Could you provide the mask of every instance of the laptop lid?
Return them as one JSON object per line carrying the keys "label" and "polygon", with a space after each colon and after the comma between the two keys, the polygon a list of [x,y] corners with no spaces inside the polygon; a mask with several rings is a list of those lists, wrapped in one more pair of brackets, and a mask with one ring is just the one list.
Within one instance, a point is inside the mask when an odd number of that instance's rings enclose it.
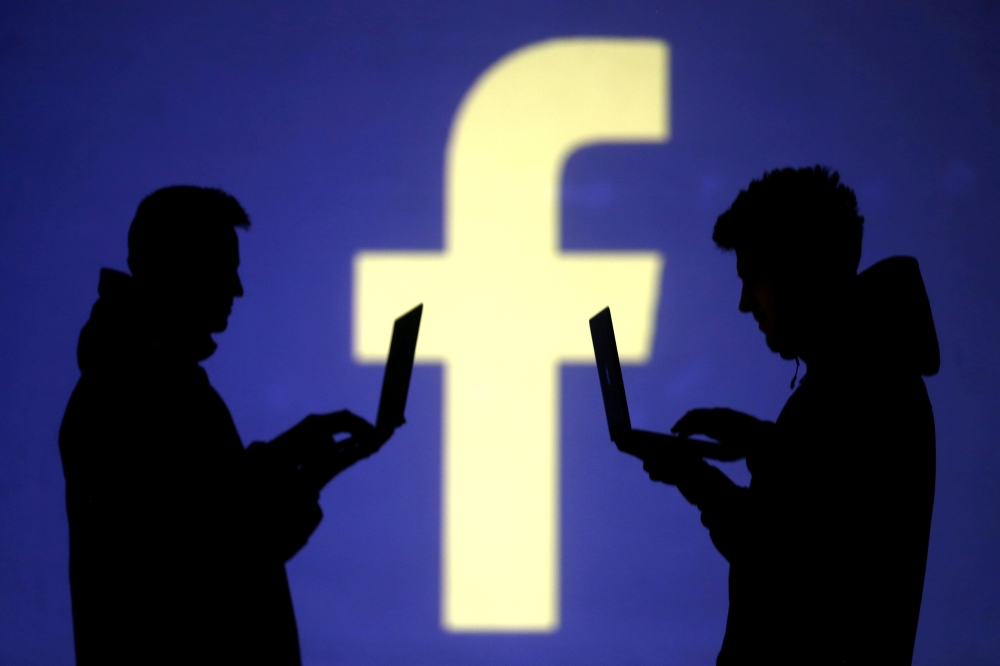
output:
{"label": "laptop lid", "polygon": [[619,357],[615,338],[610,308],[606,308],[589,320],[593,345],[609,432],[612,440],[616,440],[618,436],[631,430],[631,425],[624,387]]}
{"label": "laptop lid", "polygon": [[404,413],[415,355],[415,350],[422,312],[422,303],[395,320],[386,367],[384,373],[380,400],[376,423],[376,427],[384,429],[393,429],[405,424]]}

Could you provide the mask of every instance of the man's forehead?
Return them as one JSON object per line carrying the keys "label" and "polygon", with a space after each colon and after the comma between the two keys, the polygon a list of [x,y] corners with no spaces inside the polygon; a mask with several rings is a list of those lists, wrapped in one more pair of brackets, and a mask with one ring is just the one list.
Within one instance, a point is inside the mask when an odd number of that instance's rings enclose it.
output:
{"label": "man's forehead", "polygon": [[235,229],[230,227],[212,230],[188,241],[196,245],[190,248],[192,257],[199,261],[209,264],[230,263],[239,263],[239,240]]}
{"label": "man's forehead", "polygon": [[230,228],[227,234],[225,234],[223,242],[224,243],[223,248],[224,255],[228,261],[234,261],[238,266],[239,262],[239,238],[236,232],[235,228]]}
{"label": "man's forehead", "polygon": [[741,278],[754,277],[771,274],[769,263],[765,257],[760,252],[750,248],[742,248],[736,250],[737,262],[737,273]]}
{"label": "man's forehead", "polygon": [[230,251],[234,249],[238,249],[239,239],[235,228],[226,226],[228,227],[220,227],[213,229],[206,234],[205,238],[205,242],[214,249]]}

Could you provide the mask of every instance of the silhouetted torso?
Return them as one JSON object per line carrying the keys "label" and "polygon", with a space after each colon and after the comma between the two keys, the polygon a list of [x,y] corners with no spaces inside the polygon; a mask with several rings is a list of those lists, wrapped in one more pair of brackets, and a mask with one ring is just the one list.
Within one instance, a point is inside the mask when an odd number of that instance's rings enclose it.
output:
{"label": "silhouetted torso", "polygon": [[[931,407],[921,375],[937,372],[937,346],[928,308],[925,318],[885,318],[892,330],[863,321],[824,363],[815,363],[782,410],[771,439],[746,456],[753,479],[749,488],[740,488],[711,466],[677,486],[697,503],[714,542],[730,563],[730,610],[719,664],[910,664],[922,592],[934,490],[935,436]],[[888,265],[891,272],[917,270],[913,260],[894,259]],[[908,323],[916,319],[930,326],[930,333]],[[916,300],[926,299],[921,282]]]}
{"label": "silhouetted torso", "polygon": [[70,570],[78,664],[193,663],[299,664],[298,642],[284,564],[304,543],[321,518],[316,491],[299,482],[294,463],[279,460],[267,444],[255,444],[245,450],[225,405],[198,364],[215,350],[209,335],[193,340],[178,340],[149,316],[128,275],[102,270],[99,299],[81,336],[78,353],[82,376],[70,400],[60,433],[70,527]]}
{"label": "silhouetted torso", "polygon": [[[730,550],[730,615],[719,663],[747,663],[747,657],[773,663],[909,663],[915,634],[925,565],[934,476],[934,441],[930,407],[920,377],[879,377],[878,367],[859,375],[856,368],[841,367],[826,375],[812,370],[779,416],[773,449],[755,452],[747,461],[754,478],[745,496],[750,528],[739,547]],[[708,526],[725,531],[725,524]]]}

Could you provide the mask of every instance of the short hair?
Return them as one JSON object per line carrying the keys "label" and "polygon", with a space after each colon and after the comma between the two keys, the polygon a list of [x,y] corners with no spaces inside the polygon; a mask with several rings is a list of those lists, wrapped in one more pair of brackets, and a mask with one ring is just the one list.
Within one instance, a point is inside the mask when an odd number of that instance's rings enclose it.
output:
{"label": "short hair", "polygon": [[864,218],[859,214],[855,192],[840,182],[839,174],[826,167],[818,166],[798,169],[788,168],[772,170],[740,192],[729,209],[717,218],[712,238],[719,247],[725,250],[746,251],[758,266],[781,275],[794,274],[807,279],[832,279],[855,274],[860,261]]}
{"label": "short hair", "polygon": [[183,185],[162,188],[145,197],[139,205],[128,234],[128,263],[133,275],[146,275],[153,276],[167,272],[178,265],[194,263],[210,259],[208,255],[226,232],[237,227],[247,229],[251,226],[246,212],[234,197],[219,189]]}

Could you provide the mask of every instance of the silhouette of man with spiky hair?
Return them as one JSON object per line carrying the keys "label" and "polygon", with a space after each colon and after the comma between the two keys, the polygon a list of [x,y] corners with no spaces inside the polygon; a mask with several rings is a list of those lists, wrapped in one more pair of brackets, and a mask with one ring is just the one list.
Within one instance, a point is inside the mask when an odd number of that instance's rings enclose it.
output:
{"label": "silhouette of man with spiky hair", "polygon": [[858,275],[863,225],[854,193],[824,167],[773,170],[751,184],[717,220],[712,238],[720,248],[736,252],[737,272],[743,283],[739,310],[753,315],[770,349],[784,358],[804,362],[808,370],[774,424],[728,409],[695,409],[679,420],[672,430],[682,436],[705,435],[727,446],[744,448],[752,480],[748,488],[737,486],[718,469],[649,432],[632,435],[650,440],[644,466],[652,479],[673,484],[697,507],[715,545],[730,564],[730,609],[718,664],[907,664],[911,662],[924,578],[935,478],[935,434],[931,406],[921,376],[937,372],[940,355],[929,306],[916,260],[902,256],[884,260]]}
{"label": "silhouette of man with spiky hair", "polygon": [[[181,186],[160,189],[142,200],[129,232],[129,274],[102,269],[98,299],[79,339],[78,358],[82,374],[67,407],[60,434],[70,528],[70,571],[77,664],[300,664],[297,631],[283,563],[304,545],[321,518],[318,490],[338,472],[376,450],[390,436],[346,411],[309,417],[274,441],[243,446],[227,409],[198,363],[215,352],[212,334],[225,331],[234,299],[243,295],[236,228],[249,228],[249,218],[235,198],[217,189]],[[345,443],[334,442],[334,434],[350,433]]]}

